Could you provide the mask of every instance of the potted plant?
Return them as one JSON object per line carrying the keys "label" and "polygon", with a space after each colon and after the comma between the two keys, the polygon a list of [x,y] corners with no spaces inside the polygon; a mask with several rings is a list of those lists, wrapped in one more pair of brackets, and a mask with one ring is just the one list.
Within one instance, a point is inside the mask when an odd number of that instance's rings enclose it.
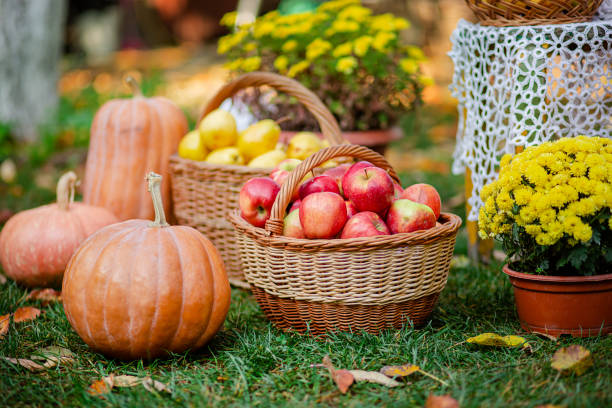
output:
{"label": "potted plant", "polygon": [[612,172],[612,140],[606,138],[579,136],[533,146],[514,156],[506,155],[501,159],[499,177],[484,187],[481,193],[484,204],[479,213],[480,236],[498,238],[508,257],[508,262],[503,268],[513,285],[518,315],[523,329],[555,335],[566,334],[584,337],[612,332]]}
{"label": "potted plant", "polygon": [[[432,80],[420,75],[419,63],[425,59],[422,50],[415,46],[402,44],[399,37],[400,31],[410,26],[406,20],[390,14],[373,15],[371,10],[362,6],[358,0],[339,0],[322,3],[315,10],[296,14],[283,15],[277,10],[258,17],[253,23],[235,27],[236,12],[226,14],[221,22],[235,31],[219,39],[218,52],[228,56],[227,65],[232,72],[242,73],[257,70],[276,72],[296,79],[317,94],[335,116],[344,132],[345,138],[354,143],[372,146],[384,145],[402,135],[393,126],[400,114],[414,108],[419,102],[423,86]],[[287,130],[316,130],[316,123],[300,105],[276,95],[272,102],[256,93],[251,93],[245,97],[257,117],[285,118],[281,126]]]}

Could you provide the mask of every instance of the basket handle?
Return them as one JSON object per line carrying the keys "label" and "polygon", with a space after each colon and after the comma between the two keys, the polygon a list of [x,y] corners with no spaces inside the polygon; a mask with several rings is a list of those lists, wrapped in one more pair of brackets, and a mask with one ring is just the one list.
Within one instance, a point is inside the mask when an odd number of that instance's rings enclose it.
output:
{"label": "basket handle", "polygon": [[383,169],[397,182],[400,182],[398,177],[395,171],[382,155],[360,145],[342,144],[325,148],[312,155],[302,162],[291,172],[286,181],[282,185],[273,205],[270,218],[266,221],[265,230],[272,234],[281,235],[283,230],[283,226],[286,209],[293,195],[295,189],[297,189],[303,177],[313,169],[331,159],[338,157],[352,157],[364,161],[369,161],[374,165]]}
{"label": "basket handle", "polygon": [[331,145],[335,145],[348,143],[342,136],[341,130],[335,118],[318,97],[311,91],[295,80],[277,74],[266,72],[251,72],[238,77],[224,85],[209,102],[200,116],[200,120],[209,113],[219,107],[224,100],[232,96],[240,90],[251,87],[268,86],[286,94],[294,97],[310,111],[318,122],[323,136]]}

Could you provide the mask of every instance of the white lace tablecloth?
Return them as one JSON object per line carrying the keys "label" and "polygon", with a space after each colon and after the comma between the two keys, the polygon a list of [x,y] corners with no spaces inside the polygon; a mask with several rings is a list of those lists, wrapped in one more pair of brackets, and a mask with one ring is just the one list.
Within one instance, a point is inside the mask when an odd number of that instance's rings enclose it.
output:
{"label": "white lace tablecloth", "polygon": [[461,20],[451,37],[453,47],[449,54],[455,65],[451,92],[458,100],[459,119],[456,148],[454,154],[453,173],[458,174],[470,169],[473,188],[468,204],[472,207],[467,219],[475,221],[481,204],[480,191],[483,186],[496,178],[500,157],[506,153],[514,153],[517,146],[529,146],[558,138],[582,135],[612,137],[612,19],[597,22],[542,26],[500,27],[481,26]]}

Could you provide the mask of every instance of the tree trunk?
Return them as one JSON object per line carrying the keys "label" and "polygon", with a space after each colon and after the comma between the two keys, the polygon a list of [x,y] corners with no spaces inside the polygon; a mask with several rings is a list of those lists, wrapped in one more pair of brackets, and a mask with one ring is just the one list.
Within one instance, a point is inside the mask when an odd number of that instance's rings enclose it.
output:
{"label": "tree trunk", "polygon": [[0,0],[0,121],[11,123],[15,134],[20,140],[33,141],[37,135],[37,127],[52,113],[58,102],[57,85],[66,8],[66,0]]}

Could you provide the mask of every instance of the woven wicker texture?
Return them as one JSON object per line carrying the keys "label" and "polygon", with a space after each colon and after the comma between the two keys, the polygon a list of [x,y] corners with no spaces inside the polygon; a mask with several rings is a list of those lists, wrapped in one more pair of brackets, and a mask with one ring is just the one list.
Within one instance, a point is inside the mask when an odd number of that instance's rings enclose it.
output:
{"label": "woven wicker texture", "polygon": [[417,325],[425,322],[446,283],[457,232],[462,220],[455,215],[443,213],[439,220],[441,225],[425,231],[395,235],[348,239],[318,240],[298,239],[282,236],[282,220],[292,193],[304,175],[317,166],[332,158],[349,156],[368,161],[388,171],[393,178],[398,178],[382,156],[362,146],[342,145],[324,149],[304,161],[293,171],[277,196],[271,216],[264,229],[254,227],[240,217],[236,211],[230,214],[230,220],[234,225],[243,263],[245,276],[253,289],[257,300],[269,319],[282,329],[292,328],[302,333],[309,327],[309,334],[320,335],[333,330],[364,330],[375,334],[384,328],[399,327],[410,319]]}
{"label": "woven wicker texture", "polygon": [[476,15],[482,25],[503,26],[559,24],[590,21],[603,0],[466,0],[468,5]]}
{"label": "woven wicker texture", "polygon": [[[218,165],[186,159],[173,155],[170,160],[170,169],[175,217],[179,224],[192,226],[207,236],[215,245],[223,257],[230,282],[237,287],[249,288],[243,276],[239,252],[236,243],[233,228],[226,218],[228,212],[238,208],[239,191],[243,184],[251,178],[268,176],[272,169],[258,169],[245,166],[225,165]],[[240,90],[250,87],[267,86],[294,97],[308,109],[318,121],[324,138],[333,145],[346,143],[341,135],[341,131],[334,117],[316,95],[294,80],[273,73],[253,72],[241,76],[223,86],[206,106],[201,117],[218,108],[223,101]]]}

